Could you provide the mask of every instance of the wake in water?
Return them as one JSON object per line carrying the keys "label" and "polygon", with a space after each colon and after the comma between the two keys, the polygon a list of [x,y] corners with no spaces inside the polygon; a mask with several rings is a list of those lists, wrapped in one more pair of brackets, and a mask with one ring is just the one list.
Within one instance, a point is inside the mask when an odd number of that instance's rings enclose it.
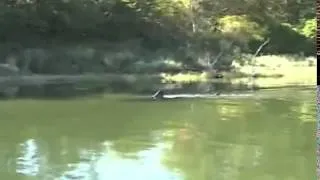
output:
{"label": "wake in water", "polygon": [[209,94],[164,94],[164,92],[160,90],[158,90],[152,97],[152,99],[169,99],[186,98],[212,98],[229,97],[246,97],[253,96],[253,94],[252,93],[242,94],[235,94],[237,93],[229,94],[223,94],[219,93]]}
{"label": "wake in water", "polygon": [[163,98],[171,99],[174,98],[211,98],[228,97],[246,97],[253,96],[253,94],[218,94],[220,95],[214,94],[171,94],[169,95],[164,95]]}

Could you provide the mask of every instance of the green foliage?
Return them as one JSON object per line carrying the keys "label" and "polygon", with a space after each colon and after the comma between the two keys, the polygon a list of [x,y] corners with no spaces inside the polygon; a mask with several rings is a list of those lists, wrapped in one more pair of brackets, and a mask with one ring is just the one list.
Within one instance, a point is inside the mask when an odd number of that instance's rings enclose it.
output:
{"label": "green foliage", "polygon": [[306,20],[302,29],[301,28],[301,33],[307,37],[310,38],[314,38],[316,37],[317,25],[316,18],[314,18]]}
{"label": "green foliage", "polygon": [[221,29],[222,33],[244,42],[246,42],[250,40],[261,40],[263,39],[266,32],[266,28],[253,21],[247,16],[245,15],[237,16],[233,15],[231,16],[225,16],[219,19],[218,22],[220,26],[220,31]]}
{"label": "green foliage", "polygon": [[[235,43],[216,64],[214,68],[228,67],[234,59],[235,55],[245,51],[254,52],[264,39],[270,37],[270,43],[266,48],[267,53],[298,53],[313,54],[314,44],[311,39],[315,37],[315,17],[312,4],[310,0],[305,3],[278,0],[266,1],[236,1],[230,2],[223,0],[212,1],[208,0],[111,0],[102,0],[98,1],[86,0],[42,1],[13,0],[4,3],[0,7],[0,41],[1,45],[0,56],[2,61],[12,52],[23,54],[25,48],[51,49],[55,47],[73,46],[75,50],[79,44],[100,44],[92,48],[99,51],[101,55],[86,57],[68,54],[66,50],[46,52],[49,58],[40,63],[38,61],[24,62],[26,58],[21,58],[19,67],[23,66],[34,73],[51,73],[111,72],[131,72],[135,63],[142,60],[154,61],[164,56],[183,63],[185,67],[199,68],[199,59],[209,52],[212,60],[223,49],[219,43],[223,41]],[[138,51],[133,50],[134,55],[127,58],[110,58],[108,62],[103,59],[105,53],[120,53],[131,51],[133,47],[138,47]],[[133,39],[141,40],[133,46],[113,49],[97,42],[125,43]],[[301,22],[301,19],[308,19],[300,29],[295,22]],[[167,55],[155,53],[160,49],[164,49]],[[3,48],[4,44],[14,44]],[[39,56],[31,59],[43,59]],[[241,49],[236,53],[234,53],[236,48]],[[77,67],[75,71],[72,67]]]}
{"label": "green foliage", "polygon": [[[295,54],[303,52],[307,55],[313,55],[315,51],[315,45],[313,41],[311,41],[291,27],[287,25],[284,25],[276,23],[271,23],[269,24],[268,25],[268,32],[265,36],[270,38],[270,42],[267,47],[266,45],[265,52],[269,53],[278,54]],[[261,44],[261,42],[260,42],[256,44]]]}

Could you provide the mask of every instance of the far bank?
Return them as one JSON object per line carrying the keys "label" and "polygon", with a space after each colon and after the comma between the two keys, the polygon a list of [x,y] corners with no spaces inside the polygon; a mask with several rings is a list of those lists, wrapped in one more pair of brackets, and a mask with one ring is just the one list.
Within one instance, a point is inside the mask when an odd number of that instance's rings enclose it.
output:
{"label": "far bank", "polygon": [[255,58],[254,63],[241,64],[237,62],[233,63],[234,70],[227,72],[220,72],[223,78],[219,79],[214,78],[214,74],[207,72],[186,72],[182,73],[170,74],[162,73],[163,82],[169,83],[182,83],[205,82],[223,81],[225,80],[230,81],[235,84],[242,83],[240,84],[252,85],[263,88],[270,87],[279,87],[297,85],[314,85],[316,82],[316,71],[317,61],[315,57],[308,57],[284,55],[266,55],[264,56],[260,56]]}

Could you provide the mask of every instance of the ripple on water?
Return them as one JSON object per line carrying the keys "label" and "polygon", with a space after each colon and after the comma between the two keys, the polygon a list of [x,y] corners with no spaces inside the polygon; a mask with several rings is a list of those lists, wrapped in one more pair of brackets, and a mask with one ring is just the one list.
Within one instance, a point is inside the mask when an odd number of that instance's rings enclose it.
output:
{"label": "ripple on water", "polygon": [[22,174],[30,176],[34,176],[38,175],[40,167],[38,153],[38,149],[36,143],[37,142],[33,139],[30,139],[19,145],[22,150],[21,153],[20,157],[17,158],[17,162],[16,163],[17,165],[16,172]]}

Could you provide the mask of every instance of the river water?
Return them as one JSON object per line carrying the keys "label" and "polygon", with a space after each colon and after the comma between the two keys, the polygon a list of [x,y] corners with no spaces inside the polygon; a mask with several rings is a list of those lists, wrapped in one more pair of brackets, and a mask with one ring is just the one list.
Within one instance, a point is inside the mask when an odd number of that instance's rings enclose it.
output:
{"label": "river water", "polygon": [[307,180],[316,179],[315,129],[316,95],[315,90],[282,89],[278,90],[259,91],[256,96],[249,96],[244,98],[186,99],[167,101],[147,101],[131,95],[120,95],[108,94],[64,100],[26,99],[6,100],[0,102],[0,179],[7,180],[61,180],[182,180]]}

